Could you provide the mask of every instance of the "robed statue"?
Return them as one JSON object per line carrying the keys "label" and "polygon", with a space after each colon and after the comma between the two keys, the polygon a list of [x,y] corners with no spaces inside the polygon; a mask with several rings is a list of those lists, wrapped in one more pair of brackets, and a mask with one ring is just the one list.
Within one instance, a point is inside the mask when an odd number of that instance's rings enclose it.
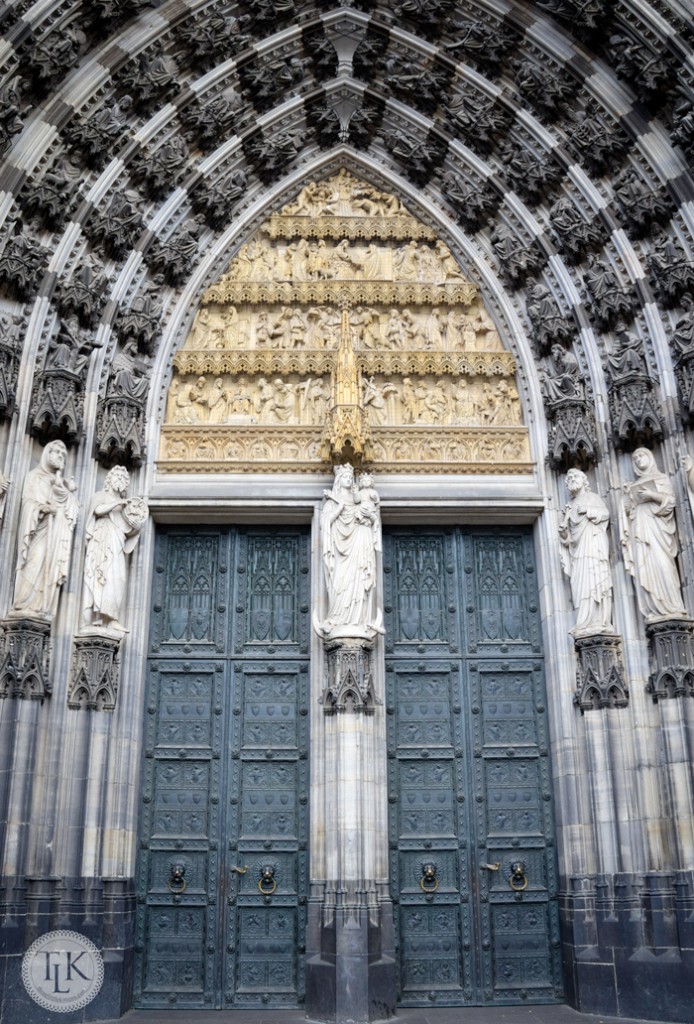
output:
{"label": "robed statue", "polygon": [[613,587],[607,531],[609,524],[609,510],[600,496],[591,490],[588,479],[582,471],[572,467],[566,475],[566,484],[570,498],[560,514],[559,525],[562,565],[570,580],[572,600],[577,614],[574,636],[613,632],[612,619],[612,599]]}
{"label": "robed statue", "polygon": [[381,526],[379,500],[368,474],[362,474],[355,483],[353,466],[346,464],[335,466],[333,489],[326,492],[320,523],[322,552],[328,598],[328,610],[324,621],[315,623],[317,631],[324,637],[361,637],[372,638],[378,632],[383,632],[382,610],[379,604],[377,580],[377,554],[381,549]]}
{"label": "robed statue", "polygon": [[90,505],[86,527],[87,540],[84,573],[83,606],[83,626],[118,632],[127,632],[120,621],[127,587],[128,557],[138,543],[140,532],[148,517],[148,507],[142,498],[128,498],[129,474],[125,468],[116,465],[107,475],[102,490],[96,492]]}
{"label": "robed statue", "polygon": [[14,594],[11,614],[52,621],[57,609],[60,588],[67,578],[74,530],[79,510],[75,482],[64,478],[67,450],[62,441],[56,440],[46,445],[42,453],[39,465],[27,475],[23,488],[18,534],[18,547]]}
{"label": "robed statue", "polygon": [[675,512],[676,498],[673,486],[668,476],[659,470],[652,451],[640,447],[632,453],[632,462],[636,477],[635,481],[625,484],[623,534],[622,538],[626,568],[636,579],[640,608],[647,622],[660,619],[688,617],[683,602],[680,578],[676,560],[679,550]]}

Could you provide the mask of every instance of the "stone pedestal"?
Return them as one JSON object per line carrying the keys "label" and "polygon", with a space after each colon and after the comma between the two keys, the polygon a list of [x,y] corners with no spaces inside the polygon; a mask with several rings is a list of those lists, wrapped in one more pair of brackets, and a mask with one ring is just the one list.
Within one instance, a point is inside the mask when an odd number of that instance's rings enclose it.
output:
{"label": "stone pedestal", "polygon": [[52,693],[52,685],[49,674],[51,624],[48,620],[27,618],[10,618],[1,623],[2,635],[0,642],[0,697],[11,697],[44,701]]}
{"label": "stone pedestal", "polygon": [[334,638],[325,641],[326,674],[325,685],[322,697],[323,710],[327,715],[345,711],[373,713],[374,707],[372,656],[374,647],[373,640],[362,638]]}
{"label": "stone pedestal", "polygon": [[366,1024],[395,1016],[397,981],[394,947],[393,908],[388,889],[386,762],[384,709],[378,696],[382,691],[384,674],[381,656],[377,656],[374,636],[353,628],[350,635],[330,634],[322,638],[320,700],[324,713],[315,723],[319,736],[315,745],[321,752],[320,780],[313,793],[313,820],[320,823],[322,858],[315,860],[308,907],[306,975],[306,1011],[308,1018],[339,1024]]}
{"label": "stone pedestal", "polygon": [[694,696],[694,620],[682,618],[650,622],[646,624],[646,634],[649,640],[651,671],[647,688],[655,703],[664,698],[674,698],[682,696]]}
{"label": "stone pedestal", "polygon": [[379,892],[372,883],[360,888],[352,884],[340,888],[334,882],[323,886],[316,886],[309,902],[307,937],[306,983],[306,1009],[308,1018],[342,1024],[358,1024],[392,1018],[396,1011],[396,972],[392,904],[386,892]]}
{"label": "stone pedestal", "polygon": [[579,661],[577,676],[577,690],[574,696],[574,704],[578,706],[583,714],[587,710],[602,708],[622,708],[628,706],[629,692],[624,677],[621,650],[621,637],[615,634],[596,634],[575,637],[575,646]]}
{"label": "stone pedestal", "polygon": [[95,631],[90,633],[77,635],[75,639],[68,702],[68,706],[73,709],[100,710],[113,711],[116,705],[119,681],[119,669],[118,654],[122,637],[110,634],[105,631]]}

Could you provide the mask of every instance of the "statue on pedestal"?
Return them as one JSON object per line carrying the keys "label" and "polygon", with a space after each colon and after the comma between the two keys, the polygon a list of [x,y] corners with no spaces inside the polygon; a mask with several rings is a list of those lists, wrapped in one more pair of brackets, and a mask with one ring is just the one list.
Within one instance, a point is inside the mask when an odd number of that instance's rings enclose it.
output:
{"label": "statue on pedestal", "polygon": [[376,553],[381,550],[381,533],[379,499],[368,474],[362,474],[356,486],[353,467],[347,463],[334,468],[335,481],[332,490],[325,492],[325,500],[321,515],[321,542],[329,604],[325,621],[316,624],[317,632],[325,638],[347,637],[372,639],[376,633],[383,632],[382,611],[378,603]]}
{"label": "statue on pedestal", "polygon": [[607,533],[609,522],[609,510],[601,497],[591,490],[585,473],[573,467],[566,475],[566,485],[571,498],[560,513],[559,534],[562,547],[561,554],[563,568],[571,583],[572,600],[577,613],[576,625],[573,631],[574,636],[613,632],[612,617],[612,581]]}
{"label": "statue on pedestal", "polygon": [[148,515],[147,505],[142,498],[127,498],[126,494],[130,479],[128,471],[118,465],[107,474],[102,490],[95,493],[90,506],[86,530],[87,545],[84,572],[83,609],[83,625],[88,629],[94,627],[120,633],[127,631],[120,622],[127,581],[127,556],[134,550]]}
{"label": "statue on pedestal", "polygon": [[634,576],[638,585],[639,605],[647,622],[667,618],[688,618],[682,599],[681,585],[676,560],[679,549],[674,509],[676,502],[674,489],[667,475],[659,470],[652,451],[639,447],[632,453],[632,461],[636,475],[636,481],[625,484],[623,533],[622,540],[627,570]]}
{"label": "statue on pedestal", "polygon": [[10,615],[51,620],[56,612],[60,587],[66,579],[70,557],[73,533],[79,510],[74,481],[64,479],[67,450],[63,442],[57,440],[49,443],[43,450],[39,466],[30,472],[26,478],[23,489],[18,535],[18,552],[13,605]]}

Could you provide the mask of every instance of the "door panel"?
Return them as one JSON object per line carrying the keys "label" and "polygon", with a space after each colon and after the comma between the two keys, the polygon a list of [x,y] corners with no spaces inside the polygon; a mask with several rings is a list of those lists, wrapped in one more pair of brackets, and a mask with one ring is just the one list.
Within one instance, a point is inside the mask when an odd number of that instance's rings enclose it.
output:
{"label": "door panel", "polygon": [[[393,897],[398,904],[401,1000],[406,1005],[468,1005],[561,999],[556,885],[540,638],[531,538],[521,530],[498,532],[448,529],[440,531],[392,531],[384,535],[385,600],[393,632],[387,644],[387,697],[389,760],[391,875]],[[411,609],[426,607],[431,616],[402,623],[402,604]],[[426,621],[446,624],[427,635]],[[522,862],[522,874],[512,876],[511,864]],[[418,584],[425,583],[425,598],[415,596]],[[435,880],[425,881],[427,864]]]}
{"label": "door panel", "polygon": [[152,621],[143,799],[137,943],[136,1005],[151,1007],[295,1007],[303,996],[302,950],[305,923],[308,766],[307,751],[308,536],[305,530],[226,529],[163,532],[158,539]]}

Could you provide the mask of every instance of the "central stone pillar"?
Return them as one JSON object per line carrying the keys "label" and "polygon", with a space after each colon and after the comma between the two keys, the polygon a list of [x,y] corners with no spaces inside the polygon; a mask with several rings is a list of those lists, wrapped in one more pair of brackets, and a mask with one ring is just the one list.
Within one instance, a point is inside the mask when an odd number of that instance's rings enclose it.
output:
{"label": "central stone pillar", "polygon": [[334,491],[327,492],[321,515],[319,548],[325,572],[315,572],[313,620],[316,636],[312,689],[311,881],[308,911],[306,980],[306,1010],[308,1018],[344,1024],[358,1024],[391,1018],[395,1013],[396,981],[392,904],[388,884],[387,760],[386,755],[381,601],[380,520],[377,495],[362,476],[356,484],[351,466],[338,466]]}

